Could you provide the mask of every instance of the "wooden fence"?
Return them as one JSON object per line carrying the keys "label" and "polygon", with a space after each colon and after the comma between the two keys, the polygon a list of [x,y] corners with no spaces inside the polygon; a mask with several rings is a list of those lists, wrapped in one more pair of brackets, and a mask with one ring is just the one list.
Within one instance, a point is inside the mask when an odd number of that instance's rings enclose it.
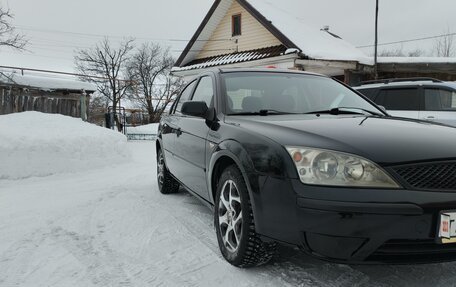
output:
{"label": "wooden fence", "polygon": [[81,93],[71,93],[63,91],[46,91],[31,89],[8,87],[0,87],[0,115],[28,111],[37,111],[47,113],[53,113],[76,117],[82,117],[84,120],[87,110],[89,96],[85,96]]}

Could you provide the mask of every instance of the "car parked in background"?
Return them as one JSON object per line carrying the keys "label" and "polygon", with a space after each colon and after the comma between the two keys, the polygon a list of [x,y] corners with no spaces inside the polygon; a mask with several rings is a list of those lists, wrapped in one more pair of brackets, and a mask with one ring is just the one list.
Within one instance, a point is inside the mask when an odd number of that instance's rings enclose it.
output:
{"label": "car parked in background", "polygon": [[449,125],[456,126],[456,82],[445,82],[430,78],[410,78],[408,79],[391,79],[366,82],[360,86],[354,88],[379,105],[385,107],[389,114],[396,116],[437,122]]}
{"label": "car parked in background", "polygon": [[384,262],[388,263],[423,262],[456,260],[456,128],[423,121],[392,117],[360,94],[336,80],[320,75],[296,71],[269,69],[217,69],[202,74],[188,83],[172,106],[169,114],[161,119],[156,145],[158,186],[161,193],[168,194],[178,192],[181,185],[213,210],[215,232],[222,255],[231,264],[241,267],[251,267],[266,263],[273,257],[277,243],[291,244],[317,257],[338,262]]}

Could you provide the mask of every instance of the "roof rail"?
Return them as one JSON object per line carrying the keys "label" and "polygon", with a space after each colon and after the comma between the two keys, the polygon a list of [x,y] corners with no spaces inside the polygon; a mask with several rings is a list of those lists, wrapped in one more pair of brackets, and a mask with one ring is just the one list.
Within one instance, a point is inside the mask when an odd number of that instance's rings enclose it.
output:
{"label": "roof rail", "polygon": [[385,84],[397,82],[422,81],[430,81],[438,83],[442,83],[443,81],[434,78],[428,77],[415,77],[413,78],[400,78],[384,79],[376,80],[364,81],[360,83],[360,85],[371,84],[379,83],[383,83]]}

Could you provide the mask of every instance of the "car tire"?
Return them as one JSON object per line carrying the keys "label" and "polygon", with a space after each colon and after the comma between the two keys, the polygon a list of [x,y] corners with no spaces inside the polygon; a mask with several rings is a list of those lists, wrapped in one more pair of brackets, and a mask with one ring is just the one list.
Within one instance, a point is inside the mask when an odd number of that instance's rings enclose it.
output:
{"label": "car tire", "polygon": [[255,231],[253,212],[246,184],[240,171],[234,164],[225,169],[219,179],[217,187],[214,212],[214,221],[220,250],[224,258],[232,265],[243,268],[258,266],[268,263],[273,257],[276,252],[276,242],[263,242]]}
{"label": "car tire", "polygon": [[157,181],[159,189],[159,191],[163,194],[169,194],[176,193],[179,191],[179,187],[180,185],[177,181],[170,173],[166,166],[165,160],[164,159],[164,155],[161,149],[159,149],[157,153]]}

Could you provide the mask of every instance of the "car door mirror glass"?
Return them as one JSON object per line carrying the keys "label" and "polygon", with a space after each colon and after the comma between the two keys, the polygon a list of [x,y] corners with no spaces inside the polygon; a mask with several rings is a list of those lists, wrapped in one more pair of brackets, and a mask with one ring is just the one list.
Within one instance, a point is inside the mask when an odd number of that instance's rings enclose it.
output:
{"label": "car door mirror glass", "polygon": [[208,107],[205,101],[190,101],[188,102],[184,102],[181,109],[182,114],[185,115],[197,117],[206,118],[208,110]]}

